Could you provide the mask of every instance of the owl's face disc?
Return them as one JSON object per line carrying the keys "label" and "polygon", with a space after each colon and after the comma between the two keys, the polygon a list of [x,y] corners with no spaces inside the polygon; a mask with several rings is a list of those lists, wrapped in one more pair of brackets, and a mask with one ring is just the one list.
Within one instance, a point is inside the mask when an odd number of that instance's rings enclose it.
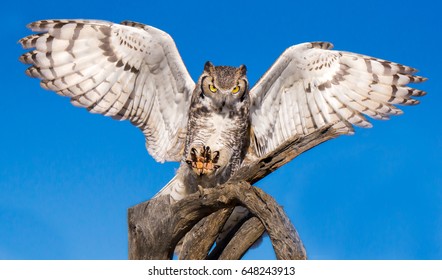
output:
{"label": "owl's face disc", "polygon": [[248,95],[248,83],[246,75],[246,68],[243,64],[239,67],[223,66],[214,66],[209,62],[207,62],[204,67],[204,71],[201,77],[201,95],[202,99],[206,98],[209,99],[213,107],[220,111],[225,108],[230,109],[237,107],[237,104],[242,102]]}

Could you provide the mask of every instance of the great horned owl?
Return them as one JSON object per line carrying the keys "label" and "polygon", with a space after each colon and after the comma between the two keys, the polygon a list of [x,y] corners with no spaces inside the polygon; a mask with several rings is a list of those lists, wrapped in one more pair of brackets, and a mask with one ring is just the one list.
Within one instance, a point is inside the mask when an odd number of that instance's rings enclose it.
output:
{"label": "great horned owl", "polygon": [[412,97],[425,95],[424,91],[411,88],[407,84],[421,82],[426,79],[415,75],[416,69],[399,64],[354,53],[333,50],[330,43],[317,42],[300,44],[288,48],[250,90],[246,76],[246,67],[213,66],[210,62],[206,63],[203,73],[195,84],[188,73],[172,39],[167,33],[150,26],[126,21],[119,24],[94,20],[44,20],[31,23],[28,27],[38,33],[19,40],[23,47],[33,49],[19,58],[23,63],[31,64],[26,73],[30,76],[40,78],[42,87],[52,90],[61,95],[69,97],[74,105],[87,108],[90,112],[102,114],[120,120],[128,119],[145,134],[147,151],[159,162],[170,161],[181,161],[177,174],[158,195],[170,194],[173,202],[195,191],[197,186],[212,187],[227,181],[241,164],[245,156],[261,156],[273,150],[290,137],[305,135],[331,123],[340,134],[353,134],[353,126],[372,127],[364,115],[383,120],[403,112],[392,104],[413,105],[419,103]]}
{"label": "great horned owl", "polygon": [[238,68],[226,66],[214,66],[209,62],[207,62],[191,97],[187,129],[188,129],[184,151],[183,163],[179,171],[183,173],[184,185],[190,187],[189,192],[196,191],[195,187],[199,185],[203,187],[212,187],[227,181],[240,166],[247,150],[249,141],[250,115],[249,116],[250,98],[248,92],[248,84],[246,76],[246,68],[243,64]]}

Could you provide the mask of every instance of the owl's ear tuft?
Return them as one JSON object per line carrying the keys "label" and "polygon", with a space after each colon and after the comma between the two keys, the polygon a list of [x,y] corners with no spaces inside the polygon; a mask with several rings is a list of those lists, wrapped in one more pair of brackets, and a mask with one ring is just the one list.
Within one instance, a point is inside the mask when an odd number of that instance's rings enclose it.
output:
{"label": "owl's ear tuft", "polygon": [[239,66],[238,71],[239,72],[241,76],[245,76],[246,74],[247,69],[245,65],[243,64]]}
{"label": "owl's ear tuft", "polygon": [[209,73],[213,72],[214,68],[214,65],[209,61],[207,61],[204,66],[204,70],[205,72],[209,72]]}

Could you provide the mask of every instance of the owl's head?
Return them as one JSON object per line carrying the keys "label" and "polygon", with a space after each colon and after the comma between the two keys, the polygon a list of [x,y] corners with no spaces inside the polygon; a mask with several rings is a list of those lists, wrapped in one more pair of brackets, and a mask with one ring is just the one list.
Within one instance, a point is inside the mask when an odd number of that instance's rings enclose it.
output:
{"label": "owl's head", "polygon": [[210,101],[213,106],[220,110],[224,107],[231,108],[235,105],[249,99],[248,92],[248,83],[246,75],[246,68],[244,64],[238,67],[224,66],[214,66],[211,62],[207,61],[204,67],[204,70],[199,80],[200,90],[200,98],[207,101]]}

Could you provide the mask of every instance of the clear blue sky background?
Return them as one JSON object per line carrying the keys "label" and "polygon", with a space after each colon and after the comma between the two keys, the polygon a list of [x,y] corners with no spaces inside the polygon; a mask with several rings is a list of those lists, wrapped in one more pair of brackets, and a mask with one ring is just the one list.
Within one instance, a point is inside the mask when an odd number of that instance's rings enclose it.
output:
{"label": "clear blue sky background", "polygon": [[[440,108],[442,101],[440,48],[442,44],[440,7],[435,7],[437,1],[380,1],[199,1],[56,1],[10,1],[0,12],[0,20],[3,27],[0,47],[2,52],[0,117],[0,259],[127,259],[127,208],[150,198],[172,177],[177,163],[157,164],[145,151],[143,135],[128,123],[115,121],[71,106],[67,99],[40,88],[37,80],[24,76],[25,67],[17,59],[24,52],[16,41],[31,32],[24,25],[35,20],[55,18],[81,18],[104,19],[116,22],[128,19],[145,23],[167,31],[174,39],[192,77],[197,79],[206,60],[225,65],[247,64],[249,80],[254,83],[287,47],[302,42],[323,40],[333,42],[336,49],[352,51],[398,62],[418,68],[430,80],[418,87],[429,92],[418,106],[402,108],[406,113],[387,122],[374,121],[374,128],[358,131],[353,137],[344,136],[321,145],[302,155],[258,184],[281,203],[298,230],[311,259],[442,259],[442,131]],[[268,241],[245,256],[249,259],[273,259],[274,255]]]}

